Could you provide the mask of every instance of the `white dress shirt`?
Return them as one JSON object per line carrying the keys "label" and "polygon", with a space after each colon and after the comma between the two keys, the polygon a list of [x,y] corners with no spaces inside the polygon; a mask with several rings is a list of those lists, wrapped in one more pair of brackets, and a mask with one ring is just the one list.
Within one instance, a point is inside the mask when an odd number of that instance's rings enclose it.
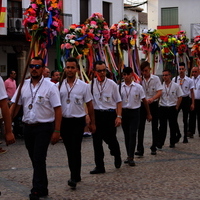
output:
{"label": "white dress shirt", "polygon": [[[192,79],[194,87],[194,88],[193,91],[194,89],[194,93],[195,99],[196,99],[200,100],[200,75],[195,79],[193,76]],[[189,96],[191,97],[191,93]]]}
{"label": "white dress shirt", "polygon": [[117,103],[122,101],[121,98],[119,91],[118,86],[113,80],[106,78],[105,79],[102,84],[101,86],[100,83],[95,77],[93,85],[93,101],[94,109],[101,110],[116,109],[117,105],[116,105]]}
{"label": "white dress shirt", "polygon": [[8,98],[7,97],[7,95],[5,87],[4,82],[1,76],[0,79],[0,100]]}
{"label": "white dress shirt", "polygon": [[167,86],[164,81],[163,86],[162,94],[160,98],[159,104],[161,105],[159,106],[172,107],[170,106],[175,106],[177,105],[178,97],[180,97],[184,94],[183,93],[179,85],[176,83],[172,81],[171,81],[168,87]]}
{"label": "white dress shirt", "polygon": [[[58,89],[58,87],[53,83],[43,77],[42,77],[38,84],[37,83],[34,87],[30,79],[25,80],[25,81],[21,90],[21,94],[19,99],[18,104],[23,106],[23,116],[22,121],[29,124],[41,123],[52,122],[55,120],[55,115],[53,107],[54,108],[60,106],[61,106],[60,97]],[[19,87],[10,101],[15,102],[18,91]],[[32,103],[32,109],[29,108]],[[34,95],[36,97],[33,99]]]}
{"label": "white dress shirt", "polygon": [[[143,81],[142,79],[142,84],[146,97],[146,99],[149,99],[153,97],[157,92],[158,91],[163,89],[161,82],[158,76],[154,75],[151,74],[149,79],[148,80],[147,82],[144,77]],[[159,100],[157,99],[155,100],[153,101],[155,101]]]}
{"label": "white dress shirt", "polygon": [[[181,79],[179,75],[177,78],[177,84],[180,85],[181,88],[183,93],[183,97],[185,97],[189,96],[190,92],[190,90],[194,88],[193,82],[192,79],[186,76],[182,79]],[[176,78],[175,77],[171,80],[175,82]]]}
{"label": "white dress shirt", "polygon": [[141,100],[145,98],[145,94],[143,88],[140,84],[133,82],[129,85],[127,85],[123,82],[121,86],[121,90],[122,104],[122,108],[135,109],[139,108],[141,105]]}
{"label": "white dress shirt", "polygon": [[[75,117],[78,118],[82,117],[86,115],[84,107],[84,103],[86,103],[92,100],[92,97],[89,86],[88,84],[84,82],[79,79],[77,79],[73,82],[75,83],[73,87],[71,88],[65,79],[62,84],[60,89],[60,93],[62,108],[62,116],[66,118],[71,118]],[[68,92],[70,92],[70,95],[68,99],[68,96]],[[67,86],[68,88],[68,89],[66,88]]]}

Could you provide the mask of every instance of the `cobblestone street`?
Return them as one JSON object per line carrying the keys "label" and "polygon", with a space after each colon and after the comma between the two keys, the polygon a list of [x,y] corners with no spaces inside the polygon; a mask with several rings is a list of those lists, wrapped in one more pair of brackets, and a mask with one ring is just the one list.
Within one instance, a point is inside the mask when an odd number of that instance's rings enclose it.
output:
{"label": "cobblestone street", "polygon": [[[145,136],[145,152],[143,158],[135,158],[136,163],[136,167],[131,167],[123,163],[120,169],[114,168],[114,158],[109,153],[107,145],[104,146],[105,154],[105,162],[106,174],[90,175],[89,171],[95,168],[93,154],[92,138],[83,138],[82,149],[82,181],[77,184],[76,190],[71,190],[67,184],[69,177],[69,172],[66,152],[62,141],[53,146],[49,146],[47,161],[47,166],[49,182],[49,196],[42,199],[53,200],[95,200],[99,199],[106,200],[129,200],[133,199],[156,200],[173,200],[180,199],[189,200],[200,199],[200,168],[200,152],[199,150],[200,138],[196,132],[193,139],[189,139],[189,144],[182,143],[182,138],[174,149],[169,148],[169,133],[164,147],[162,151],[158,151],[156,156],[151,155],[150,147],[151,143],[151,138],[150,123],[147,122]],[[1,147],[8,150],[7,153],[0,155],[0,182],[1,200],[27,200],[31,188],[32,170],[31,163],[24,145],[23,139],[17,139],[15,144],[7,147],[4,142]],[[122,155],[122,160],[126,159],[124,140],[123,133],[120,126],[118,129],[118,139],[120,144]],[[181,125],[179,129],[183,130]]]}

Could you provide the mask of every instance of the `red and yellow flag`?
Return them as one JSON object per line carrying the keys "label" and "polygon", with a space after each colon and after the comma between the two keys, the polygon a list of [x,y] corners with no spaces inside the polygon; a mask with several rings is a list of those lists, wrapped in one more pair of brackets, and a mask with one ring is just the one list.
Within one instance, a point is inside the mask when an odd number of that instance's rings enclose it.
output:
{"label": "red and yellow flag", "polygon": [[180,29],[180,26],[178,25],[171,25],[167,26],[157,26],[157,31],[155,31],[161,35],[159,36],[164,36],[168,34],[176,35],[178,31],[179,33]]}
{"label": "red and yellow flag", "polygon": [[6,16],[6,7],[3,6],[3,2],[4,1],[0,0],[0,28],[3,28],[7,26],[5,26]]}

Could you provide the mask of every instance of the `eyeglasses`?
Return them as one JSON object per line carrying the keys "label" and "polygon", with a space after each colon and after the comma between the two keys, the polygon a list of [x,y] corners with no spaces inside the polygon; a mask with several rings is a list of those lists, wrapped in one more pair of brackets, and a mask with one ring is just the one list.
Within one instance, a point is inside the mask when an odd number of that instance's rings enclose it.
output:
{"label": "eyeglasses", "polygon": [[75,67],[73,66],[66,66],[66,69],[75,69]]}
{"label": "eyeglasses", "polygon": [[106,69],[101,69],[103,70],[95,70],[99,73],[104,72],[106,72]]}
{"label": "eyeglasses", "polygon": [[43,66],[36,64],[31,64],[30,63],[29,68],[34,69],[32,68],[39,69]]}
{"label": "eyeglasses", "polygon": [[161,76],[169,76],[169,74],[164,74]]}
{"label": "eyeglasses", "polygon": [[192,71],[192,73],[197,73],[199,71]]}
{"label": "eyeglasses", "polygon": [[16,73],[13,73],[11,74],[16,75]]}
{"label": "eyeglasses", "polygon": [[127,76],[131,74],[129,73],[124,73],[121,75],[126,76],[127,74]]}

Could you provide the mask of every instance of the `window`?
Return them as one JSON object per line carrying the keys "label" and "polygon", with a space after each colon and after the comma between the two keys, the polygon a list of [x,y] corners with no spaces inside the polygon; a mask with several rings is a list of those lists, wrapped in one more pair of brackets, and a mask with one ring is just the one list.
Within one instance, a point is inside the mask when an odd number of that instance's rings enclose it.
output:
{"label": "window", "polygon": [[161,24],[162,26],[171,25],[178,25],[178,7],[172,7],[170,8],[161,8]]}
{"label": "window", "polygon": [[105,2],[103,2],[103,18],[104,16],[106,23],[107,21],[108,26],[110,26],[110,9],[111,3]]}
{"label": "window", "polygon": [[64,28],[68,28],[72,23],[72,14],[64,14],[63,12],[63,24]]}
{"label": "window", "polygon": [[88,17],[88,0],[80,0],[80,24],[83,24],[86,20]]}
{"label": "window", "polygon": [[7,9],[8,11],[8,16],[11,18],[22,18],[22,1],[20,0],[11,0],[13,1],[8,1]]}

